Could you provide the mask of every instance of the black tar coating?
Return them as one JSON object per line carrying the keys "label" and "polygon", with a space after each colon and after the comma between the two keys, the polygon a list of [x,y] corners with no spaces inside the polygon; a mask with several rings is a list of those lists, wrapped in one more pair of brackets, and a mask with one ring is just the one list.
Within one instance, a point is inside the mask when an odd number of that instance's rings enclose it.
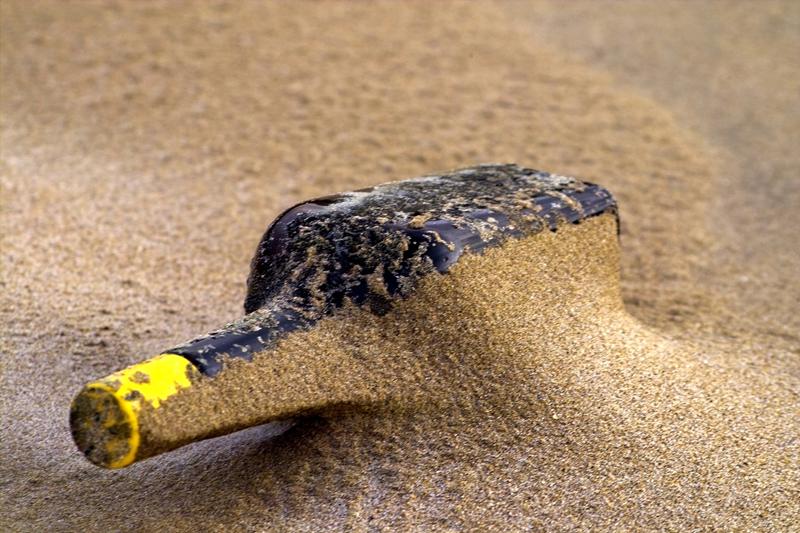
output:
{"label": "black tar coating", "polygon": [[500,245],[505,239],[524,237],[546,229],[556,231],[559,223],[574,223],[610,211],[616,213],[616,202],[604,188],[570,178],[510,165],[487,165],[458,170],[442,175],[417,178],[312,200],[292,207],[275,220],[264,235],[253,258],[245,303],[245,317],[219,330],[166,352],[184,355],[205,375],[213,376],[222,369],[225,356],[251,359],[254,353],[271,349],[282,336],[294,330],[311,328],[317,320],[332,314],[347,301],[380,314],[387,312],[395,300],[409,296],[422,276],[435,272],[444,274],[465,253],[481,253],[485,248]]}

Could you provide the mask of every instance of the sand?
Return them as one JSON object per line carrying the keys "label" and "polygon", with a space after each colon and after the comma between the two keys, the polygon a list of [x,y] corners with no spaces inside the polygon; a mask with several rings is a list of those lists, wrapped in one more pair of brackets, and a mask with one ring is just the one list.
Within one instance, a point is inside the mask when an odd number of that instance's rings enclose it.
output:
{"label": "sand", "polygon": [[[636,528],[789,529],[800,520],[800,344],[797,217],[798,123],[797,7],[786,4],[672,3],[553,7],[543,4],[378,5],[346,4],[142,5],[3,2],[0,41],[2,248],[0,307],[2,367],[0,446],[0,528],[9,530],[368,529]],[[552,311],[562,326],[529,330],[507,317],[519,288],[542,288],[507,260],[507,299],[464,310],[456,325],[437,288],[408,303],[448,319],[429,330],[399,311],[383,351],[414,352],[435,331],[449,339],[447,354],[484,352],[487,365],[441,364],[453,394],[436,389],[404,408],[391,405],[341,405],[287,427],[264,426],[190,446],[116,472],[103,471],[86,462],[70,441],[67,415],[70,398],[85,383],[239,316],[250,257],[266,224],[287,206],[310,197],[476,163],[509,161],[603,183],[621,203],[622,312]],[[471,273],[448,278],[448,290],[467,299],[480,287],[480,260]],[[355,318],[316,345],[341,346]],[[484,333],[463,336],[464,323]]]}

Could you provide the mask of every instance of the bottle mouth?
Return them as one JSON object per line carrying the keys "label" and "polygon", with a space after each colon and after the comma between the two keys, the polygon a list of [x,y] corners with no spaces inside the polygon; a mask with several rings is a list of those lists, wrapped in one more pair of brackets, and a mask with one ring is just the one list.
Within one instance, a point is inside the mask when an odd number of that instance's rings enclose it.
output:
{"label": "bottle mouth", "polygon": [[[70,413],[70,426],[73,438],[79,450],[95,465],[112,469],[125,467],[137,460],[154,455],[153,450],[142,449],[141,417],[143,408],[158,409],[163,402],[183,389],[190,387],[199,375],[198,370],[185,358],[179,355],[166,353],[158,356],[86,385],[73,400]],[[151,443],[144,448],[153,447]]]}
{"label": "bottle mouth", "polygon": [[133,463],[139,445],[140,437],[137,416],[129,402],[120,398],[112,387],[103,383],[96,382],[87,386],[77,395],[72,404],[70,415],[70,425],[73,438],[78,448],[93,464],[108,468],[120,468]]}

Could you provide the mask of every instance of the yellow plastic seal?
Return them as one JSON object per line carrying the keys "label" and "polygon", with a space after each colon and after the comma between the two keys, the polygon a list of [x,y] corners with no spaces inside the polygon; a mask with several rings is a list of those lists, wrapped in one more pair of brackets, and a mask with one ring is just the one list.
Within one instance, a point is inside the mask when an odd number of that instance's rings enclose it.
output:
{"label": "yellow plastic seal", "polygon": [[182,389],[190,387],[200,372],[184,357],[173,354],[163,354],[86,385],[74,400],[71,407],[70,422],[73,437],[79,448],[93,464],[109,468],[122,468],[134,462],[140,447],[139,414],[145,403],[156,409],[168,398]]}

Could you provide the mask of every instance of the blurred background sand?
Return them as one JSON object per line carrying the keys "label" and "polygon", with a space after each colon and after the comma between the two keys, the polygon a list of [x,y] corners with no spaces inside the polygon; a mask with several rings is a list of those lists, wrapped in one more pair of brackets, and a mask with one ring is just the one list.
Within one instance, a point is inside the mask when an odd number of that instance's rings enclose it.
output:
{"label": "blurred background sand", "polygon": [[[0,460],[1,526],[13,530],[222,528],[265,529],[280,523],[365,526],[368,521],[349,505],[364,487],[344,482],[331,471],[358,471],[364,464],[337,453],[325,435],[370,457],[369,433],[348,436],[334,417],[273,439],[261,428],[180,450],[119,472],[100,471],[82,459],[69,438],[67,414],[70,398],[85,381],[125,366],[239,315],[250,257],[264,228],[283,208],[306,198],[475,163],[506,161],[596,181],[613,191],[621,204],[624,295],[627,309],[655,333],[685,348],[722,377],[714,386],[698,381],[695,401],[724,398],[722,421],[720,455],[696,457],[689,451],[709,434],[653,427],[645,437],[664,444],[669,433],[680,435],[670,444],[693,458],[681,472],[679,454],[637,469],[605,448],[571,456],[576,467],[591,454],[608,477],[620,476],[619,496],[603,496],[609,479],[578,479],[555,468],[524,490],[532,523],[547,525],[785,527],[798,521],[800,422],[800,238],[800,154],[796,148],[800,123],[800,10],[795,2],[378,3],[169,4],[22,2],[3,2],[0,59],[2,258],[0,305],[2,369]],[[450,523],[446,517],[465,512],[448,500],[406,497],[405,514],[373,525],[455,528],[499,523],[470,518]],[[679,400],[674,376],[657,376],[642,397],[662,398],[665,406]],[[460,485],[462,504],[494,501],[474,480]],[[436,482],[436,463],[417,458],[403,467]],[[415,493],[401,483],[376,488],[385,499]],[[301,479],[320,487],[278,499],[276,486],[303,487]],[[648,482],[668,492],[631,502]],[[546,447],[529,452],[545,465],[559,450]],[[371,495],[358,509],[379,509],[386,501]],[[320,454],[295,461],[298,445]],[[623,425],[616,439],[640,439]],[[419,446],[420,434],[397,448]]]}

